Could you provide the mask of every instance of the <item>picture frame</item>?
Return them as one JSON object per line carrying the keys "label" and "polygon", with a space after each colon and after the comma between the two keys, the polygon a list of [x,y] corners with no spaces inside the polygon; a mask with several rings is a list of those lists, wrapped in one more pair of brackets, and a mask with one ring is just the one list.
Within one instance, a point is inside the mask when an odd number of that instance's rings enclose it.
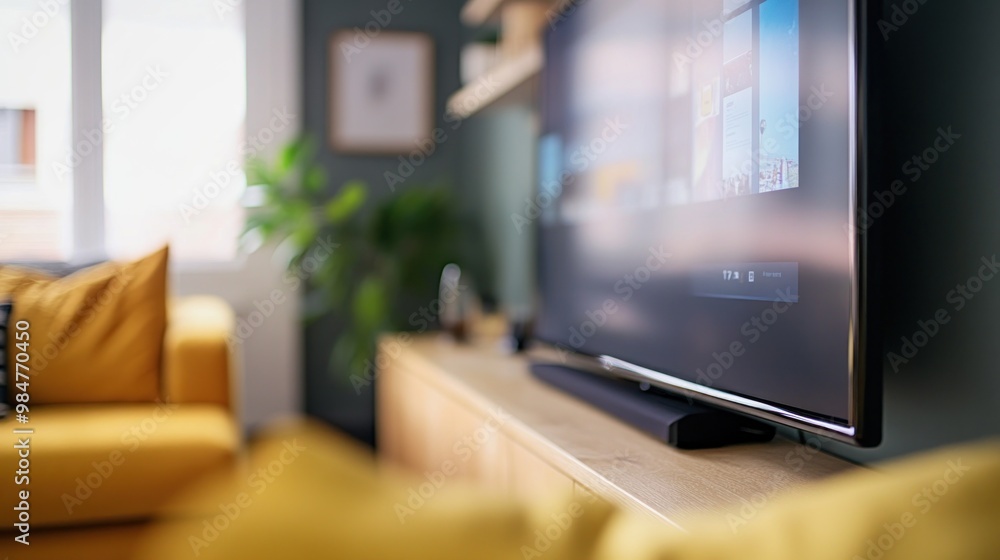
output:
{"label": "picture frame", "polygon": [[427,34],[418,32],[381,30],[372,37],[359,29],[335,31],[330,37],[328,53],[328,132],[330,148],[335,152],[353,154],[392,155],[408,153],[417,148],[417,143],[431,134],[434,120],[434,47],[432,38]]}

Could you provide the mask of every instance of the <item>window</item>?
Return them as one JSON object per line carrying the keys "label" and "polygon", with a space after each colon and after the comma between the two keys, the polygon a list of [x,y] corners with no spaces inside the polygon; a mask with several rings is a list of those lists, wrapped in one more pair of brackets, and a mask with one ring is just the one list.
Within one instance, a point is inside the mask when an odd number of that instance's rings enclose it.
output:
{"label": "window", "polygon": [[[73,234],[73,222],[98,229],[105,256],[128,259],[170,242],[173,258],[188,261],[233,260],[243,216],[239,201],[245,183],[241,145],[245,137],[246,89],[245,23],[241,3],[229,2],[226,10],[216,11],[216,3],[199,0],[73,0],[55,0],[56,14],[46,13],[36,0],[6,1],[0,11],[0,30],[17,32],[24,20],[40,28],[18,51],[0,49],[0,74],[16,78],[0,81],[0,260],[68,260],[80,255]],[[73,89],[99,69],[101,74],[100,95],[69,97]],[[73,134],[74,112],[98,112],[103,117]],[[77,174],[75,162],[96,157],[98,174]],[[97,38],[92,49],[81,48],[71,39],[76,33]],[[97,200],[97,206],[74,202],[74,195],[82,201]]]}
{"label": "window", "polygon": [[68,5],[55,3],[45,12],[35,0],[6,0],[0,7],[0,30],[5,43],[0,50],[0,130],[0,260],[65,260],[70,253],[70,204],[72,200],[72,175],[62,172],[60,165],[70,151],[71,113],[70,82],[71,71],[70,14]]}
{"label": "window", "polygon": [[239,140],[245,136],[246,89],[245,38],[240,11],[216,12],[215,3],[202,0],[104,0],[103,57],[103,112],[107,129],[104,161],[105,233],[108,252],[112,257],[133,257],[152,250],[169,239],[174,256],[189,261],[231,260],[236,254],[237,238],[243,218],[238,199],[245,184]]}

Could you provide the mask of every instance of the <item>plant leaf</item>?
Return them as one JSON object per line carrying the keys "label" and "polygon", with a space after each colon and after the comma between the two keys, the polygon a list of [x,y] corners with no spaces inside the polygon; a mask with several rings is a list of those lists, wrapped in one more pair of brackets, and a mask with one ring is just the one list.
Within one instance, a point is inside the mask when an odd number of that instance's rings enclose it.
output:
{"label": "plant leaf", "polygon": [[327,176],[324,168],[318,165],[310,168],[306,173],[303,179],[303,186],[306,192],[313,193],[313,194],[321,192],[325,186],[327,181]]}
{"label": "plant leaf", "polygon": [[360,283],[354,296],[353,307],[353,318],[358,329],[371,331],[380,327],[385,321],[388,309],[386,298],[386,289],[382,280],[373,276],[369,276]]}
{"label": "plant leaf", "polygon": [[304,143],[304,139],[298,139],[286,145],[279,151],[275,164],[276,171],[280,174],[286,173],[293,168],[301,153]]}
{"label": "plant leaf", "polygon": [[345,184],[337,195],[327,203],[325,210],[326,217],[332,224],[339,224],[345,221],[355,214],[363,205],[367,197],[367,188],[365,184],[359,181],[352,181]]}
{"label": "plant leaf", "polygon": [[248,186],[263,185],[268,185],[272,183],[271,177],[265,161],[256,157],[247,161],[245,168],[246,178]]}

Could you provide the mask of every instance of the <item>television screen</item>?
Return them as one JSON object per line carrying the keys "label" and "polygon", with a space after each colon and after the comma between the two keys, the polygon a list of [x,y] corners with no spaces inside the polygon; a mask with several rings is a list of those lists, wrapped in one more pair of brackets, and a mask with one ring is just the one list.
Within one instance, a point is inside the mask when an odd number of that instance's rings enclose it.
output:
{"label": "television screen", "polygon": [[585,357],[599,358],[606,370],[714,403],[865,446],[877,442],[881,434],[874,397],[877,373],[864,366],[863,233],[857,229],[856,206],[865,199],[857,169],[858,44],[854,1],[844,0],[588,0],[561,12],[546,35],[538,189],[531,205],[537,215],[540,308],[536,331],[538,339]]}

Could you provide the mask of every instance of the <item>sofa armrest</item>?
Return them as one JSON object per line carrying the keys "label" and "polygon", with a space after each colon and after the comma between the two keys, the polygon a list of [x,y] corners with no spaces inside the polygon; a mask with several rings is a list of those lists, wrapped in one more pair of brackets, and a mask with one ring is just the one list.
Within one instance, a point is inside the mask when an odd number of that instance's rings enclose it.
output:
{"label": "sofa armrest", "polygon": [[175,299],[170,302],[166,332],[164,340],[163,393],[168,403],[203,403],[216,404],[235,411],[232,387],[237,378],[236,362],[229,346],[229,338],[232,334],[235,322],[231,308],[221,299],[208,296],[196,296]]}

